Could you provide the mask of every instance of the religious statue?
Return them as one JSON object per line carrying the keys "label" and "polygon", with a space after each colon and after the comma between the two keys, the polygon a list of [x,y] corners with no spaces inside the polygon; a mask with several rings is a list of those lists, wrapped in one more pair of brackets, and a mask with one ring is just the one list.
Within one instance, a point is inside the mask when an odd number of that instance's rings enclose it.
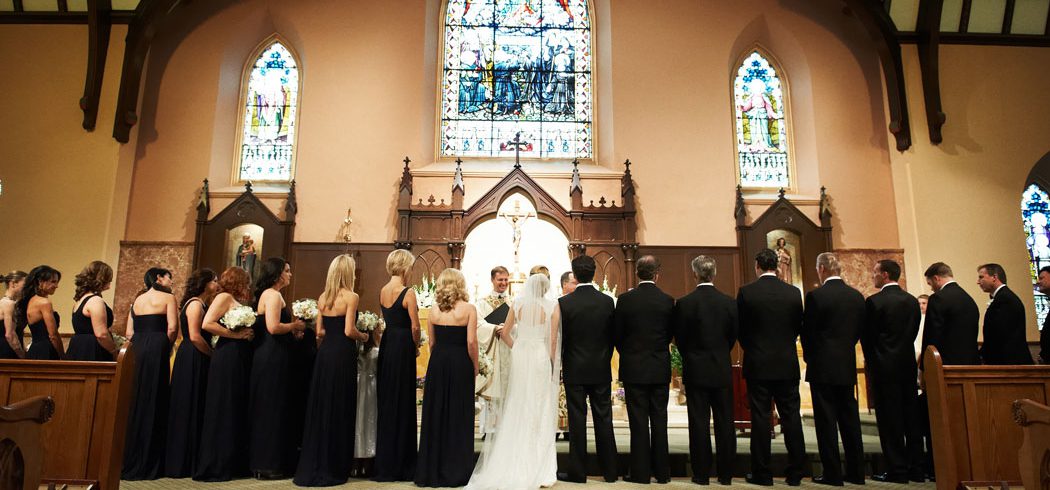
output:
{"label": "religious statue", "polygon": [[478,376],[476,380],[476,392],[480,406],[479,423],[479,431],[483,434],[494,432],[497,422],[498,414],[502,412],[501,403],[506,392],[509,379],[511,349],[500,339],[503,323],[492,323],[488,320],[493,313],[505,305],[509,308],[512,304],[509,295],[509,272],[504,266],[495,266],[490,273],[492,289],[488,294],[477,299],[475,305],[477,309],[477,339],[480,353],[488,356],[492,361],[492,371],[486,376]]}
{"label": "religious statue", "polygon": [[512,238],[514,258],[514,272],[512,280],[521,283],[525,279],[520,271],[520,258],[519,254],[522,235],[522,228],[527,220],[536,216],[533,212],[522,212],[520,201],[515,200],[513,212],[503,212],[499,216],[505,218],[512,228]]}
{"label": "religious statue", "polygon": [[783,236],[776,239],[776,246],[775,251],[778,259],[777,274],[783,281],[789,284],[792,284],[792,257],[790,252],[786,247],[786,240]]}
{"label": "religious statue", "polygon": [[254,279],[253,274],[257,253],[255,248],[254,241],[249,233],[245,233],[242,238],[242,242],[238,247],[235,258],[237,267],[244,269],[248,274],[250,278]]}

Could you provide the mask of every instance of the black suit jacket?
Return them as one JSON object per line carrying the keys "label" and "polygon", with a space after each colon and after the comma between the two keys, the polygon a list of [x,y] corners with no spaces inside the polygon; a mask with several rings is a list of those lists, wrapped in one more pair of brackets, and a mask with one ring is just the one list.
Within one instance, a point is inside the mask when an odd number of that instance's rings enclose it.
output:
{"label": "black suit jacket", "polygon": [[865,313],[865,301],[863,295],[840,279],[831,279],[806,295],[804,319],[801,334],[804,358],[807,364],[806,382],[836,385],[856,385],[856,345],[860,338],[864,323]]}
{"label": "black suit jacket", "polygon": [[801,295],[798,289],[773,276],[762,276],[757,280],[740,288],[737,297],[740,327],[740,343],[744,350],[743,375],[750,380],[800,380],[800,373],[796,345],[802,322],[803,308]]}
{"label": "black suit jacket", "polygon": [[1040,337],[1040,352],[1041,362],[1044,364],[1050,364],[1050,315],[1046,315]]}
{"label": "black suit jacket", "polygon": [[620,355],[619,364],[619,380],[624,383],[645,384],[669,384],[671,374],[669,345],[672,338],[672,316],[675,300],[652,283],[643,283],[617,298],[614,316],[614,338],[616,347]]}
{"label": "black suit jacket", "polygon": [[985,364],[996,365],[1025,365],[1032,364],[1032,357],[1027,345],[1025,315],[1025,307],[1018,296],[1007,287],[1003,285],[995,294],[994,298],[986,311],[984,322],[984,341],[980,351],[980,356]]}
{"label": "black suit jacket", "polygon": [[731,368],[731,350],[737,339],[738,329],[738,320],[737,305],[735,301],[712,286],[699,286],[691,293],[677,301],[674,312],[674,335],[683,363],[683,380],[686,385],[718,388],[730,386],[732,381]]}
{"label": "black suit jacket", "polygon": [[939,291],[931,295],[927,305],[927,312],[924,327],[922,346],[923,354],[928,346],[934,345],[941,354],[942,362],[947,365],[970,365],[979,364],[977,341],[979,326],[979,312],[976,302],[955,282],[946,285]]}
{"label": "black suit jacket", "polygon": [[614,313],[614,304],[612,299],[591,286],[583,286],[577,288],[574,292],[559,299],[562,328],[562,347],[563,379],[566,384],[588,384],[611,383],[611,371],[610,366],[613,349],[612,318]]}
{"label": "black suit jacket", "polygon": [[917,375],[914,341],[918,333],[921,320],[921,309],[917,299],[896,285],[889,285],[866,300],[865,326],[861,339],[867,371],[876,382],[915,383]]}

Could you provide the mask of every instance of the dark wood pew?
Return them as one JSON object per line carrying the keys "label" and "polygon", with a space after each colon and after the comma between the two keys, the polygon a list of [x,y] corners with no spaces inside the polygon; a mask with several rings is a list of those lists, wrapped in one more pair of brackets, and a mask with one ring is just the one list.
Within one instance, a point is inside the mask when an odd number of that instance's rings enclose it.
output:
{"label": "dark wood pew", "polygon": [[1027,399],[1046,405],[1050,399],[1050,366],[1020,366],[944,365],[938,351],[931,345],[924,354],[924,367],[923,379],[928,397],[928,408],[934,448],[934,460],[937,490],[955,490],[959,485],[1000,488],[1003,483],[1015,488],[1021,488],[1021,473],[1018,461],[1018,451],[1021,447],[1024,435],[1021,427],[1014,422],[1014,400]]}
{"label": "dark wood pew", "polygon": [[0,406],[0,490],[27,490],[39,488],[43,461],[43,442],[42,425],[50,419],[54,412],[54,402],[50,397],[38,396],[7,406]]}
{"label": "dark wood pew", "polygon": [[9,405],[38,396],[48,396],[54,401],[54,415],[48,423],[42,426],[43,440],[43,467],[41,473],[41,483],[96,483],[101,490],[113,490],[119,488],[120,476],[126,428],[125,424],[130,404],[134,360],[128,344],[120,352],[116,362],[35,361],[27,360],[0,360],[0,405]]}
{"label": "dark wood pew", "polygon": [[1050,407],[1027,399],[1014,401],[1013,408],[1015,422],[1023,429],[1023,442],[1018,455],[1021,478],[1025,488],[1040,489],[1050,489]]}

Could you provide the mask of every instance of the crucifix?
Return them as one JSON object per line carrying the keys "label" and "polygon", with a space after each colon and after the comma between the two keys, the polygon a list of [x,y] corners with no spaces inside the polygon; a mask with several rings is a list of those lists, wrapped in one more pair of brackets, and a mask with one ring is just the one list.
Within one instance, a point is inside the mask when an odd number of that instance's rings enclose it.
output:
{"label": "crucifix", "polygon": [[519,252],[522,235],[522,227],[528,219],[537,217],[532,211],[525,212],[521,211],[521,202],[515,199],[513,212],[503,212],[498,215],[507,220],[512,227],[513,231],[513,238],[512,236],[514,255],[514,272],[511,279],[521,278]]}
{"label": "crucifix", "polygon": [[522,141],[520,139],[521,132],[517,132],[514,139],[505,143],[504,148],[513,146],[515,153],[515,163],[514,168],[520,168],[520,150],[524,147],[528,146],[530,143]]}

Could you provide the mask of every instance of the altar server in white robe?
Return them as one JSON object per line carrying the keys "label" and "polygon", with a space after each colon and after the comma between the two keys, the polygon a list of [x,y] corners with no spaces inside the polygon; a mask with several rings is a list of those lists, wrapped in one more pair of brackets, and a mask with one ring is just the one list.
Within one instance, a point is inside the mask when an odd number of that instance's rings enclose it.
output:
{"label": "altar server in white robe", "polygon": [[479,429],[482,434],[495,432],[498,416],[501,411],[501,402],[505,393],[510,370],[510,348],[499,339],[503,324],[491,324],[484,319],[505,303],[510,306],[511,300],[509,296],[509,270],[502,266],[495,266],[490,273],[492,289],[487,295],[476,298],[477,318],[477,335],[479,351],[492,359],[492,372],[487,376],[477,376],[476,389],[480,406]]}

